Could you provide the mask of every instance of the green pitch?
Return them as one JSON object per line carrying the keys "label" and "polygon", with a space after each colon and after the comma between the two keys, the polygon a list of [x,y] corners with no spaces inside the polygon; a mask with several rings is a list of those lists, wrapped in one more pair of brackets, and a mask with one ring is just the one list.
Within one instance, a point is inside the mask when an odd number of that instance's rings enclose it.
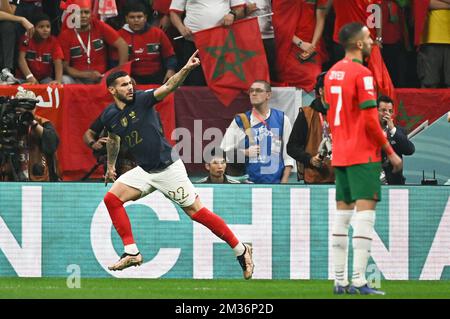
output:
{"label": "green pitch", "polygon": [[[87,299],[92,298],[101,299],[106,298],[161,299],[296,299],[355,298],[365,298],[362,296],[333,296],[332,291],[332,282],[324,280],[224,280],[154,279],[117,279],[113,278],[95,279],[81,278],[81,288],[67,288],[66,278],[12,278],[1,277],[0,282],[0,298],[37,298],[41,299],[50,298],[78,298]],[[382,281],[381,289],[387,292],[387,296],[370,296],[370,298],[386,298],[390,299],[417,298],[450,299],[450,281]]]}

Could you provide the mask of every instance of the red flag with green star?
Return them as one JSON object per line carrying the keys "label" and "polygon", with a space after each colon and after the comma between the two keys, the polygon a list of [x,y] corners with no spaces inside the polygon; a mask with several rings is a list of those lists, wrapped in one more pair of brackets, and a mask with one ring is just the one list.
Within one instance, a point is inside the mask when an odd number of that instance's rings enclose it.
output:
{"label": "red flag with green star", "polygon": [[226,107],[232,102],[241,91],[246,91],[255,80],[265,80],[269,82],[269,72],[264,48],[257,19],[256,17],[247,19],[239,20],[229,27],[223,27],[221,26],[199,31],[194,34],[194,38],[195,44],[199,52],[201,63],[206,80],[209,87]]}

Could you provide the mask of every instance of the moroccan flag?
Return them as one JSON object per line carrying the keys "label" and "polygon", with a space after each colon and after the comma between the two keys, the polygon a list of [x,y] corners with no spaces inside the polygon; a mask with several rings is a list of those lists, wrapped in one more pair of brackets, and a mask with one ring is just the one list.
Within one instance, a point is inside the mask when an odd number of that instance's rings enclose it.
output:
{"label": "moroccan flag", "polygon": [[378,89],[378,93],[390,97],[394,102],[394,114],[397,114],[398,105],[394,87],[388,71],[382,57],[380,49],[377,45],[373,45],[372,48],[371,54],[368,60],[368,67],[372,72]]}
{"label": "moroccan flag", "polygon": [[416,46],[420,45],[421,40],[423,31],[424,30],[429,9],[430,0],[414,0],[412,4],[414,23],[415,28],[414,29],[414,45],[417,45]]}
{"label": "moroccan flag", "polygon": [[254,80],[265,80],[269,82],[269,75],[266,57],[257,19],[257,17],[239,20],[229,27],[215,27],[199,31],[194,34],[194,38],[195,44],[199,52],[201,63],[206,80],[209,87],[215,94],[220,101],[226,106],[230,104],[242,90],[247,90]]}

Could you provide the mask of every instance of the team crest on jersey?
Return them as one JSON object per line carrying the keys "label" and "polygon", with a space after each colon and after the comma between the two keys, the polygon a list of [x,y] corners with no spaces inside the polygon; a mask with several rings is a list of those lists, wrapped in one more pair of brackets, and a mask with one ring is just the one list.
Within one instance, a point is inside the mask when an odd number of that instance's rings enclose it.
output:
{"label": "team crest on jersey", "polygon": [[127,127],[128,123],[128,121],[126,117],[122,118],[120,122],[122,123],[120,124],[124,127]]}
{"label": "team crest on jersey", "polygon": [[131,111],[129,114],[130,118],[133,119],[137,116],[136,115],[135,111]]}

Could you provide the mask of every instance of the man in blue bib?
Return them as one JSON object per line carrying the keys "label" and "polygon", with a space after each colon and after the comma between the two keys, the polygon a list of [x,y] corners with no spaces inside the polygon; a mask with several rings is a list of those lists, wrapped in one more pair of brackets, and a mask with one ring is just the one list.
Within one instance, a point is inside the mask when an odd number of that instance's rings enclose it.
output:
{"label": "man in blue bib", "polygon": [[283,112],[273,108],[270,108],[268,103],[272,94],[270,84],[262,80],[257,80],[251,86],[249,90],[249,95],[252,109],[243,114],[238,114],[233,120],[227,130],[220,147],[228,154],[237,150],[237,161],[241,162],[245,161],[246,171],[251,182],[256,183],[287,183],[295,161],[286,153],[286,147],[292,127],[288,118]]}

